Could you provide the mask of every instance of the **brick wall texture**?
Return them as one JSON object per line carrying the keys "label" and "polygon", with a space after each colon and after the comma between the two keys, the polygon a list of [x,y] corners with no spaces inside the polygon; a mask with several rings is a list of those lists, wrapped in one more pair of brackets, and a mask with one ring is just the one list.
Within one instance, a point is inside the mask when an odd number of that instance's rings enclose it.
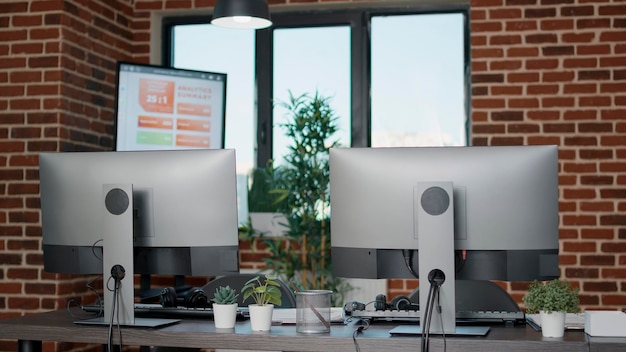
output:
{"label": "brick wall texture", "polygon": [[[626,309],[626,3],[618,0],[471,0],[471,131],[473,145],[510,145],[559,144],[560,196],[560,260],[562,277],[580,287],[583,309]],[[86,278],[46,273],[42,270],[41,236],[37,160],[39,152],[85,150],[111,150],[112,144],[115,64],[118,59],[149,63],[151,14],[182,9],[205,9],[214,6],[214,0],[5,0],[0,3],[0,319],[64,307],[70,298],[84,296]],[[415,280],[391,280],[388,296],[408,292],[418,284]],[[269,0],[270,5],[297,5],[304,3],[321,7],[338,1],[290,0]],[[243,267],[258,267],[260,260],[258,253],[242,246]],[[528,283],[501,283],[519,302]],[[44,350],[80,350],[81,346],[50,344]],[[14,341],[0,341],[0,351],[15,349]]]}

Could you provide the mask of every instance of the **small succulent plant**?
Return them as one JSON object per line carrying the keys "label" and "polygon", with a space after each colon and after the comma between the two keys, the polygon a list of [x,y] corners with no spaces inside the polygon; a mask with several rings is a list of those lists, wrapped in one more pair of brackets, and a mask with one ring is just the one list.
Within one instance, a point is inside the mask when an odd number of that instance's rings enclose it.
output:
{"label": "small succulent plant", "polygon": [[220,286],[215,290],[214,297],[212,301],[217,304],[233,304],[237,303],[236,298],[237,300],[238,295],[235,290],[229,286]]}

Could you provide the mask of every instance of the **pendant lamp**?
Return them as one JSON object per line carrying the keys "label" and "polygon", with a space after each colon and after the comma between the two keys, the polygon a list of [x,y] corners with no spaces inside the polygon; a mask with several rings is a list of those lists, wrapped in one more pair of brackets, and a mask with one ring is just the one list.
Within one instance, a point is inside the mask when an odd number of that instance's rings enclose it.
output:
{"label": "pendant lamp", "polygon": [[213,18],[211,24],[221,27],[243,29],[260,29],[268,27],[272,25],[269,14],[269,9],[266,0],[217,0],[214,10]]}

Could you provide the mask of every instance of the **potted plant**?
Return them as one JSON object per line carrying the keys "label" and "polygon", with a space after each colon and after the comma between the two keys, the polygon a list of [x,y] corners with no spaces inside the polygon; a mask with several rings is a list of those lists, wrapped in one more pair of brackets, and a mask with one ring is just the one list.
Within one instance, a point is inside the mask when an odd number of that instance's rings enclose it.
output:
{"label": "potted plant", "polygon": [[286,216],[287,231],[282,238],[264,238],[253,233],[248,239],[262,241],[269,254],[264,260],[269,270],[278,275],[285,281],[297,283],[303,290],[331,290],[338,306],[343,304],[342,296],[348,288],[344,281],[334,277],[331,272],[330,208],[329,167],[329,150],[339,145],[333,136],[338,130],[337,117],[330,104],[330,99],[317,93],[295,96],[289,91],[289,101],[277,103],[283,108],[288,118],[286,122],[280,125],[289,139],[288,151],[279,167],[275,168],[273,194],[279,195],[278,211]]}
{"label": "potted plant", "polygon": [[235,289],[228,286],[220,286],[215,291],[213,299],[212,297],[213,306],[212,304],[215,326],[216,328],[225,329],[231,329],[235,326],[237,311],[237,299],[238,295]]}
{"label": "potted plant", "polygon": [[247,281],[242,289],[243,299],[245,302],[250,297],[254,302],[248,306],[249,310],[251,327],[252,331],[269,331],[271,327],[273,310],[274,305],[282,305],[280,284],[277,280],[276,276],[268,274],[262,280],[259,275]]}
{"label": "potted plant", "polygon": [[528,291],[522,299],[528,313],[540,313],[542,332],[543,336],[548,337],[562,337],[564,333],[565,321],[566,313],[575,313],[579,312],[579,306],[578,289],[571,287],[569,283],[558,279],[545,282],[534,281],[530,284]]}

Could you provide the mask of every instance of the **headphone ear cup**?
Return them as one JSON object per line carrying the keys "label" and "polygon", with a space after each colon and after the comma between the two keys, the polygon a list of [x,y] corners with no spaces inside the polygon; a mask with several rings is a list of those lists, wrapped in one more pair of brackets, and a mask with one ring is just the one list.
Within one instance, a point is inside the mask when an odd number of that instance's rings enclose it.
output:
{"label": "headphone ear cup", "polygon": [[401,295],[400,295],[393,298],[390,303],[390,309],[395,310],[410,310],[412,306],[412,303],[408,297]]}
{"label": "headphone ear cup", "polygon": [[188,308],[208,308],[209,304],[208,296],[206,295],[205,291],[199,288],[192,288],[187,292],[185,293],[184,300],[184,306]]}
{"label": "headphone ear cup", "polygon": [[344,311],[346,315],[350,315],[354,311],[360,311],[365,310],[365,304],[361,302],[355,301],[349,301],[344,304]]}
{"label": "headphone ear cup", "polygon": [[176,307],[177,305],[177,295],[175,289],[172,287],[166,287],[161,291],[160,298],[160,304],[164,307]]}
{"label": "headphone ear cup", "polygon": [[378,294],[375,299],[375,303],[374,301],[375,306],[375,310],[379,311],[380,310],[385,310],[388,308],[386,296],[383,294]]}

